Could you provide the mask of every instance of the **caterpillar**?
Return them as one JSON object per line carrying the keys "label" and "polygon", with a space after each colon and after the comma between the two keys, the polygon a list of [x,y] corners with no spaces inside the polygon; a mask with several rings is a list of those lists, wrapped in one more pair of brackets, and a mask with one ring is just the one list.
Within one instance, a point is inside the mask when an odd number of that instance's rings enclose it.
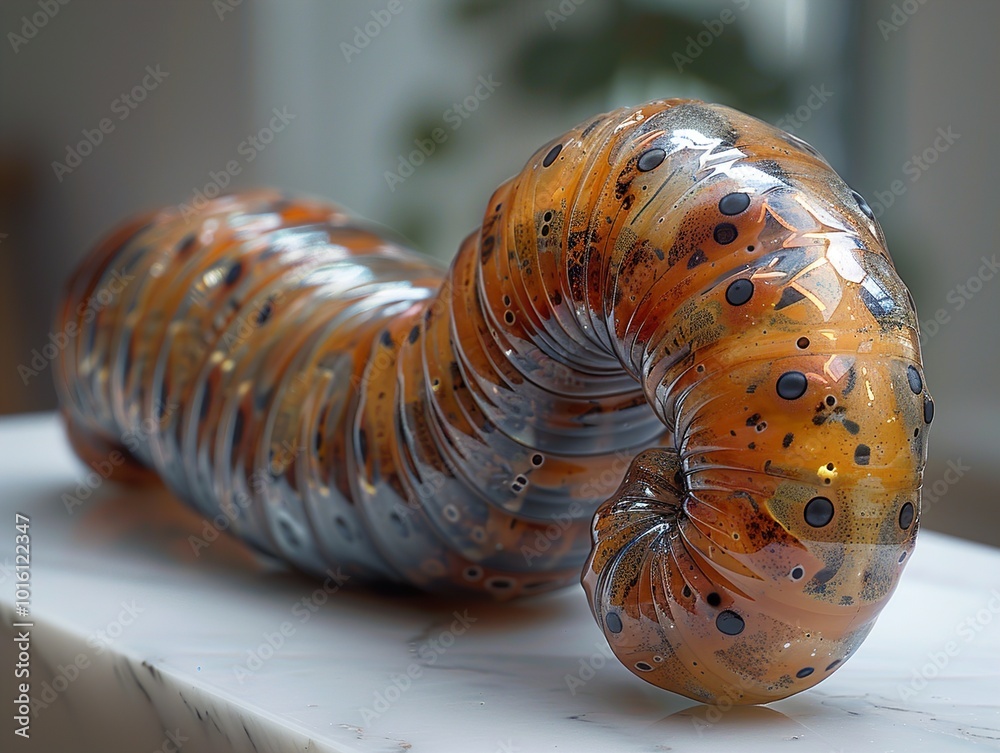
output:
{"label": "caterpillar", "polygon": [[884,236],[870,208],[807,142],[735,110],[694,100],[661,100],[596,116],[542,147],[489,200],[481,227],[466,238],[448,269],[399,245],[327,202],[262,189],[214,198],[196,211],[162,209],[129,222],[101,243],[69,279],[56,324],[74,336],[55,368],[57,390],[71,443],[84,460],[119,450],[137,475],[151,468],[177,496],[251,546],[314,574],[335,566],[362,580],[404,583],[426,590],[513,599],[581,581],[599,627],[622,664],[649,683],[704,702],[764,703],[810,688],[841,666],[863,640],[897,584],[919,527],[920,488],[934,404],[925,387],[913,301],[890,261]]}

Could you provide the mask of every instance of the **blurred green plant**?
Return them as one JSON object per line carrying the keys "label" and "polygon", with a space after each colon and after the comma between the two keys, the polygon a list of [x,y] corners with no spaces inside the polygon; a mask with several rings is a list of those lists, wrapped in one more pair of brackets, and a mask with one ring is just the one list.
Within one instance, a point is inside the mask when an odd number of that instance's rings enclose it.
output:
{"label": "blurred green plant", "polygon": [[[750,0],[733,0],[723,3],[688,3],[642,0],[556,0],[541,5],[537,0],[460,0],[455,7],[455,19],[461,24],[524,30],[514,42],[503,72],[524,93],[545,99],[569,102],[608,94],[623,70],[641,80],[655,81],[666,75],[685,78],[726,94],[727,104],[746,110],[779,110],[789,104],[790,76],[761,69],[751,55],[747,32],[739,17]],[[539,19],[539,23],[527,25],[522,22],[527,15]]]}
{"label": "blurred green plant", "polygon": [[[497,73],[508,94],[521,95],[545,110],[574,109],[594,101],[608,107],[616,106],[615,95],[623,83],[639,91],[658,91],[663,97],[698,93],[747,111],[761,114],[782,112],[789,106],[795,70],[764,69],[751,52],[750,29],[742,20],[751,0],[726,0],[711,3],[656,0],[455,0],[450,17],[463,34],[480,35],[501,57]],[[433,220],[424,209],[423,197],[410,192],[400,197],[393,213],[399,230],[419,247],[428,247]],[[407,119],[402,144],[426,137],[434,126],[440,125],[441,101],[433,92]],[[463,136],[456,134],[434,156],[435,169],[451,170],[453,149]],[[679,82],[672,90],[670,80]]]}

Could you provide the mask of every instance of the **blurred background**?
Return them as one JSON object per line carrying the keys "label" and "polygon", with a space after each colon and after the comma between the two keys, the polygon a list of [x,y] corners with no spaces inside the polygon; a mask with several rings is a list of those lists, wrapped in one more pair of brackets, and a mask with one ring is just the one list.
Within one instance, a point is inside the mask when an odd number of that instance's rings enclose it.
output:
{"label": "blurred background", "polygon": [[[924,497],[924,526],[1000,545],[1000,398],[997,390],[1000,295],[991,212],[984,204],[997,188],[997,146],[1000,4],[993,0],[844,0],[836,3],[813,0],[375,0],[368,2],[209,0],[200,2],[5,0],[0,6],[0,311],[0,414],[48,410],[56,405],[49,370],[32,368],[33,356],[50,342],[50,320],[60,286],[72,267],[98,238],[130,213],[165,204],[189,204],[201,194],[265,184],[326,196],[399,234],[419,250],[449,260],[463,237],[478,225],[489,194],[543,143],[596,112],[660,97],[693,96],[733,105],[785,128],[815,145],[879,214],[898,268],[914,295],[922,322],[927,380],[938,403]],[[447,139],[421,160],[409,156],[438,127]]]}

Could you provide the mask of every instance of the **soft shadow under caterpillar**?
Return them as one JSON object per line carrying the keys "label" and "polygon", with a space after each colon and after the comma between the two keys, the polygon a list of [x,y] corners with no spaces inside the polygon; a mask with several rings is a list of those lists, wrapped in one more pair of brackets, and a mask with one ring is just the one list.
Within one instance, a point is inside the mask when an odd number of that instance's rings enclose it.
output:
{"label": "soft shadow under caterpillar", "polygon": [[[136,465],[153,468],[178,495],[252,545],[315,573],[335,565],[358,577],[408,582],[424,589],[483,592],[499,598],[542,592],[582,579],[598,622],[618,658],[642,679],[699,700],[757,704],[793,694],[825,678],[858,647],[896,585],[918,527],[921,477],[933,404],[924,387],[913,303],[895,272],[871,210],[808,144],[731,108],[671,99],[598,116],[542,148],[491,197],[481,228],[466,239],[449,271],[365,229],[332,205],[264,191],[221,197],[190,218],[168,209],[135,221],[109,238],[77,271],[64,298],[58,326],[77,332],[57,368],[57,388],[73,444],[85,459],[110,451],[122,433],[153,425],[130,454]],[[95,310],[85,306],[116,275],[131,281]]]}

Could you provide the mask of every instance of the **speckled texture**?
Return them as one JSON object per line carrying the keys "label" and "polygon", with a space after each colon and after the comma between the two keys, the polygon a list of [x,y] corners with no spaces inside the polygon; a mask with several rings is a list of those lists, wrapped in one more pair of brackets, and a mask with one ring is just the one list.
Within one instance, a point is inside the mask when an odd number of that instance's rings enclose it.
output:
{"label": "speckled texture", "polygon": [[[430,590],[484,593],[500,599],[561,587],[575,580],[592,544],[582,580],[611,647],[627,667],[648,681],[694,698],[749,703],[784,697],[821,681],[857,647],[896,583],[919,524],[919,488],[926,446],[925,401],[914,310],[867,207],[807,144],[728,108],[672,99],[624,109],[588,121],[542,148],[490,200],[482,227],[464,242],[449,272],[367,230],[328,204],[263,191],[216,199],[189,218],[169,209],[135,221],[102,244],[71,279],[58,324],[80,332],[57,365],[57,387],[74,446],[85,459],[127,450],[130,471],[153,468],[179,496],[247,542],[316,574],[334,565],[359,578],[402,581]],[[123,431],[141,439],[121,448]]]}
{"label": "speckled texture", "polygon": [[[597,512],[593,552],[582,579],[598,621],[619,660],[643,679],[703,701],[762,703],[798,692],[830,675],[857,648],[898,581],[918,526],[903,509],[916,510],[927,444],[916,312],[885,251],[884,237],[866,206],[813,151],[771,127],[723,108],[683,105],[650,113],[613,147],[616,194],[602,193],[601,215],[620,218],[615,208],[633,206],[605,263],[615,276],[605,307],[608,338],[642,381],[650,404],[674,431],[672,445],[637,456],[620,490]],[[668,153],[655,171],[643,174],[634,157],[654,145]]]}

